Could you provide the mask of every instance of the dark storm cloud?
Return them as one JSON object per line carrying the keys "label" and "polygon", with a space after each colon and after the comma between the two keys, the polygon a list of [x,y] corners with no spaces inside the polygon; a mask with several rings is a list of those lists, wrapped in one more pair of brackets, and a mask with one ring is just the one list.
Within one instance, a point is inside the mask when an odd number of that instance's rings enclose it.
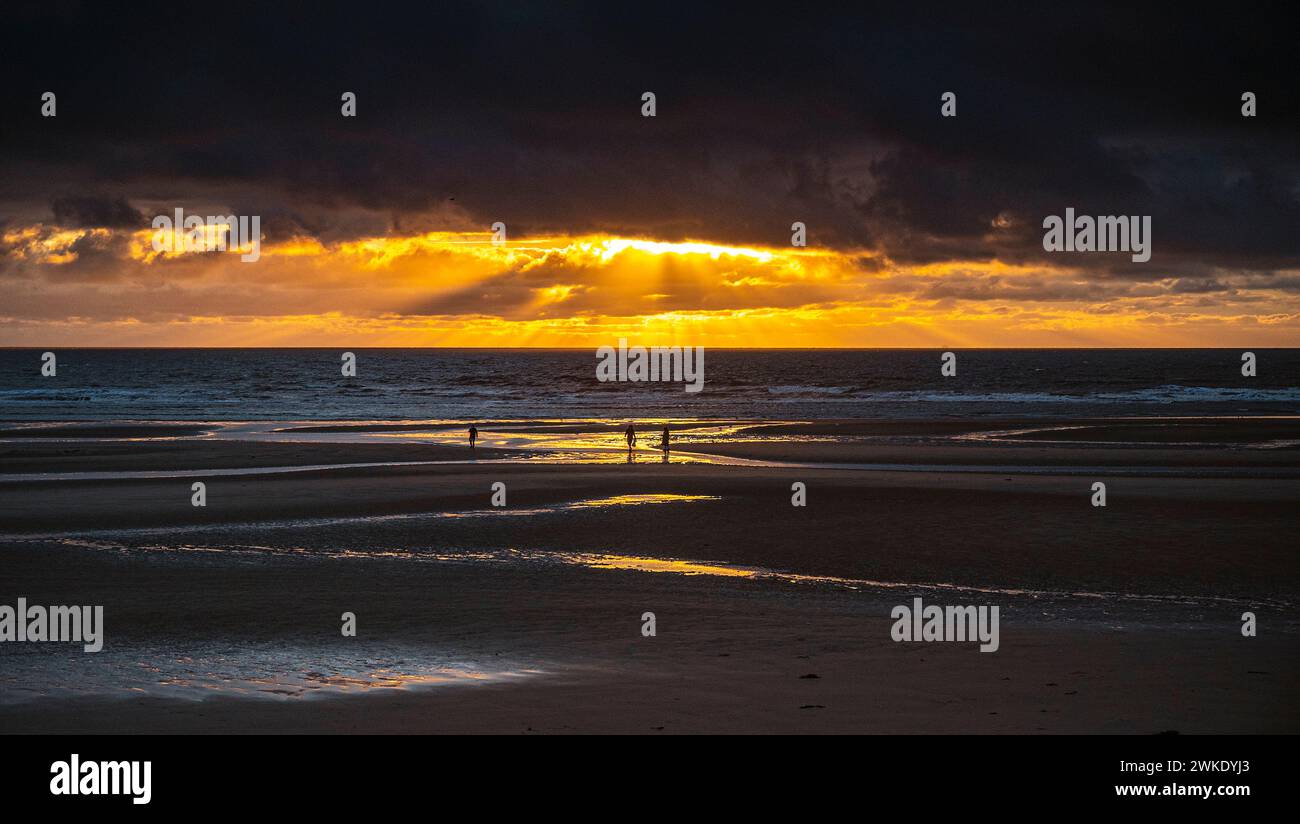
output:
{"label": "dark storm cloud", "polygon": [[[804,221],[815,244],[876,249],[900,263],[996,259],[1088,267],[1100,277],[1139,281],[1223,266],[1267,272],[1294,267],[1300,256],[1300,118],[1295,51],[1281,4],[1176,14],[1115,4],[995,11],[963,5],[854,10],[705,5],[458,4],[293,9],[221,6],[213,20],[175,9],[20,6],[4,28],[5,124],[0,162],[0,214],[25,214],[32,198],[55,203],[55,220],[73,225],[122,226],[138,217],[130,203],[219,203],[266,216],[265,232],[337,239],[374,233],[379,215],[388,227],[435,225],[446,214],[483,226],[503,219],[512,233],[600,231],[769,245],[788,244],[791,221]],[[1155,249],[1150,265],[1128,266],[1107,255],[1048,255],[1041,248],[1043,218],[1071,206],[1082,214],[1151,214]],[[64,198],[69,189],[109,187],[126,195],[115,201]],[[40,118],[38,97],[46,89],[58,92],[59,117]],[[1239,117],[1240,93],[1259,94],[1259,117]],[[958,118],[939,118],[939,95],[958,93]],[[338,116],[342,91],[358,93],[358,118]],[[640,94],[657,93],[658,117],[640,118]]]}
{"label": "dark storm cloud", "polygon": [[57,198],[52,202],[52,210],[55,223],[61,226],[80,228],[140,228],[146,224],[145,217],[122,197],[112,198],[86,196]]}

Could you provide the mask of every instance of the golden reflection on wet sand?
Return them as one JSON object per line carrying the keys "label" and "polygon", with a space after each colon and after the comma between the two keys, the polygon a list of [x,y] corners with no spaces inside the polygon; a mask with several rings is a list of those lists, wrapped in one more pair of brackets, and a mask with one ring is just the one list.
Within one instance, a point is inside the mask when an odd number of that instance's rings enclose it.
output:
{"label": "golden reflection on wet sand", "polygon": [[458,513],[452,512],[440,513],[438,517],[453,518],[470,518],[488,515],[527,516],[555,512],[643,505],[721,500],[720,496],[663,493],[622,494],[603,498],[578,500],[568,503],[531,508],[475,510]]}
{"label": "golden reflection on wet sand", "polygon": [[687,575],[707,575],[746,578],[758,578],[761,574],[759,570],[695,562],[683,560],[609,555],[585,555],[579,554],[563,556],[566,561],[591,568],[602,569],[631,570],[647,572],[663,572]]}

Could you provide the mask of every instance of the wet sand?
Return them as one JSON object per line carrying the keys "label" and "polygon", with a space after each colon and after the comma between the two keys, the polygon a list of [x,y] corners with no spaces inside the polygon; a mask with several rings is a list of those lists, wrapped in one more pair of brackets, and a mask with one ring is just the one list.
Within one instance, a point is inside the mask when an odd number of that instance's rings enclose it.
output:
{"label": "wet sand", "polygon": [[[966,644],[896,644],[889,640],[888,600],[867,592],[627,571],[410,563],[402,559],[321,559],[282,557],[231,564],[163,552],[117,553],[76,548],[7,550],[12,584],[44,603],[71,592],[108,607],[111,645],[156,644],[158,652],[138,656],[153,665],[207,643],[231,655],[257,644],[339,645],[368,658],[372,645],[401,640],[423,646],[430,658],[465,658],[539,671],[517,680],[361,691],[357,694],[287,698],[230,698],[217,691],[201,700],[152,696],[0,704],[0,728],[13,732],[704,732],[1294,732],[1300,725],[1293,699],[1297,677],[1295,637],[1268,629],[1257,639],[1242,639],[1229,611],[1166,627],[1114,617],[1104,621],[1049,620],[1012,608],[1004,619],[999,652],[983,654]],[[88,680],[107,660],[62,649]],[[337,637],[338,615],[345,609],[358,613],[359,638]],[[645,609],[657,613],[657,636],[641,637],[639,619]],[[54,583],[43,569],[51,563],[72,575]]]}
{"label": "wet sand", "polygon": [[[0,603],[104,603],[109,641],[97,657],[60,645],[4,645],[0,655],[52,656],[93,684],[113,681],[115,667],[230,654],[264,645],[282,651],[287,666],[313,667],[294,652],[325,649],[398,668],[445,661],[513,675],[429,686],[371,687],[288,696],[269,683],[262,698],[230,697],[219,688],[150,690],[136,697],[44,694],[44,685],[0,679],[0,731],[747,732],[1297,732],[1300,572],[1294,549],[1300,481],[1250,474],[1251,467],[1287,467],[1285,450],[1222,449],[1218,459],[1244,471],[1231,478],[1107,477],[1108,507],[1089,505],[1091,478],[1076,475],[865,471],[828,468],[659,463],[649,451],[629,465],[507,463],[377,468],[211,479],[206,508],[191,507],[189,478],[0,484]],[[150,444],[60,443],[58,456],[37,452],[52,445],[4,443],[4,472],[135,465],[211,466],[373,461],[378,454],[463,456],[467,449],[433,444],[280,444],[181,440]],[[937,604],[998,604],[1002,607],[1001,648],[992,654],[963,643],[893,643],[889,610],[915,597]],[[928,444],[945,462],[1023,463],[1028,449],[1096,464],[1111,452],[1144,457],[1145,450],[980,444]],[[906,444],[755,443],[693,445],[739,455],[817,460],[823,448],[909,451]],[[695,575],[644,571],[647,559],[686,559],[722,569]],[[753,568],[841,579],[837,582],[745,576]],[[1259,637],[1241,637],[1241,612],[1258,613]],[[358,614],[358,638],[339,635],[341,612]],[[500,480],[509,490],[505,510],[491,507],[491,485]],[[807,484],[808,506],[792,507],[790,486]],[[656,614],[657,636],[641,636],[641,615]],[[1168,466],[1197,450],[1159,449]],[[700,496],[654,502],[653,495]]]}
{"label": "wet sand", "polygon": [[[227,440],[134,441],[116,440],[92,442],[75,440],[61,443],[22,443],[0,441],[0,481],[8,474],[101,471],[153,471],[186,469],[293,466],[341,463],[443,461],[467,459],[471,455],[466,447],[433,444],[365,443],[319,443],[306,446],[302,444]],[[478,447],[472,455],[484,459],[509,457],[519,452]]]}
{"label": "wet sand", "polygon": [[1300,439],[1300,417],[1278,417],[1159,418],[982,418],[978,420],[827,420],[811,422],[759,424],[743,428],[740,434],[789,436],[830,435],[871,436],[949,436],[976,433],[997,433],[1018,432],[1014,437],[1053,440],[1098,440],[1115,443],[1150,441],[1173,443],[1189,441],[1205,441],[1213,443],[1253,443],[1279,438]]}

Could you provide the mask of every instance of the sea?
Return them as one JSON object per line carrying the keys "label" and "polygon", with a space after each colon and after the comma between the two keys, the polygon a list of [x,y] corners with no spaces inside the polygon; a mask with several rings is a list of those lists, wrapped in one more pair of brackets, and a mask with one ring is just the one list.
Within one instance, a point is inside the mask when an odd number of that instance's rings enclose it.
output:
{"label": "sea", "polygon": [[[1300,414],[1300,349],[1254,349],[1255,376],[1243,375],[1243,349],[954,349],[956,375],[941,375],[943,351],[908,349],[841,350],[705,349],[703,392],[686,392],[684,383],[601,382],[597,378],[595,349],[56,349],[54,376],[42,375],[45,349],[0,349],[0,419],[8,421],[531,420],[610,418],[812,420],[998,417],[1063,418],[1106,416],[1243,416]],[[356,376],[343,376],[344,351],[355,354]]]}

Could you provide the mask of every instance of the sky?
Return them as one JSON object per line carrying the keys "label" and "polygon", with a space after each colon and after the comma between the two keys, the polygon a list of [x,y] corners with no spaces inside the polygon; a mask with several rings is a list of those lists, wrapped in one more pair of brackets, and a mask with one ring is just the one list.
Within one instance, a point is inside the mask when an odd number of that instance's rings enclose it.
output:
{"label": "sky", "polygon": [[[1300,61],[1284,4],[1229,5],[1212,13],[1101,3],[1055,7],[916,4],[759,8],[759,4],[459,3],[184,7],[22,1],[0,9],[0,346],[593,346],[629,342],[733,347],[1300,346]],[[1070,208],[1078,214],[1149,216],[1152,257],[1139,264],[1126,252],[1046,252],[1042,220]],[[177,209],[200,216],[259,216],[261,258],[249,263],[232,251],[157,252],[152,221]],[[940,115],[944,92],[956,94],[956,117]],[[343,92],[356,94],[356,117],[341,115]],[[1242,117],[1244,91],[1256,94],[1257,115]],[[42,117],[43,93],[55,93],[55,117]],[[807,246],[792,245],[793,223],[806,226]],[[643,117],[643,93],[655,94],[655,117]],[[505,243],[494,242],[493,223],[505,224]]]}

